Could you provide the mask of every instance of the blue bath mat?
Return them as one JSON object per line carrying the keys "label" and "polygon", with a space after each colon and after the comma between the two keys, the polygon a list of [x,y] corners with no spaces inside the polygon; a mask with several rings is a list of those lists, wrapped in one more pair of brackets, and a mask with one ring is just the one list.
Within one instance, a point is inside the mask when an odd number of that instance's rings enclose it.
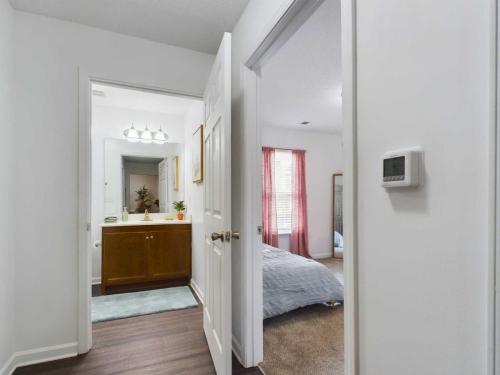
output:
{"label": "blue bath mat", "polygon": [[166,311],[184,309],[198,306],[197,302],[188,286],[175,287],[148,291],[118,294],[92,297],[92,323],[156,313]]}

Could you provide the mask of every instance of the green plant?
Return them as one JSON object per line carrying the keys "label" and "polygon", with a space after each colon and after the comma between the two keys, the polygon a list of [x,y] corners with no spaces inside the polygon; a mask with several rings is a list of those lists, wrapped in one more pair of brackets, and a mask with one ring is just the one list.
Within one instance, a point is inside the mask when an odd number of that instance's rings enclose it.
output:
{"label": "green plant", "polygon": [[174,209],[178,212],[181,212],[185,210],[186,208],[184,202],[185,201],[174,201],[173,204]]}
{"label": "green plant", "polygon": [[143,187],[136,191],[137,197],[135,201],[138,202],[138,206],[139,212],[144,212],[145,208],[149,210],[152,206],[154,202],[154,198],[148,188],[144,185],[143,186]]}

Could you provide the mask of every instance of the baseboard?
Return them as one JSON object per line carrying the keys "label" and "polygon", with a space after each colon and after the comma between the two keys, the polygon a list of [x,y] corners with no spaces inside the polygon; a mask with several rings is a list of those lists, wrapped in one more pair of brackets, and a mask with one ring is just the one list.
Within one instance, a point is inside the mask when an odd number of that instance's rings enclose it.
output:
{"label": "baseboard", "polygon": [[14,371],[16,367],[15,368],[14,363],[15,355],[13,354],[0,369],[0,375],[11,375]]}
{"label": "baseboard", "polygon": [[92,285],[97,285],[101,284],[101,277],[92,277]]}
{"label": "baseboard", "polygon": [[204,305],[204,295],[199,286],[194,280],[195,279],[191,279],[191,286],[193,290],[196,294],[202,304]]}
{"label": "baseboard", "polygon": [[327,252],[311,254],[311,257],[314,259],[319,259],[332,258],[332,252],[330,251],[331,252]]}
{"label": "baseboard", "polygon": [[11,375],[16,368],[30,365],[44,362],[48,362],[71,357],[77,356],[78,352],[78,346],[76,342],[64,344],[17,352],[13,354],[7,363],[0,372],[0,375]]}

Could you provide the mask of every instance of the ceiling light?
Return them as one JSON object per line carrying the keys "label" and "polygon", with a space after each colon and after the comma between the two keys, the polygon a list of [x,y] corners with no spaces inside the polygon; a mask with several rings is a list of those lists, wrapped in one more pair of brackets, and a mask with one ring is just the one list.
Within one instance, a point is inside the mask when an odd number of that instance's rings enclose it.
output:
{"label": "ceiling light", "polygon": [[153,142],[157,144],[165,144],[168,139],[168,135],[163,131],[161,127],[160,128],[157,132],[154,132],[153,135]]}
{"label": "ceiling light", "polygon": [[133,124],[132,124],[131,128],[126,129],[123,134],[124,134],[125,138],[130,142],[139,142],[140,140],[140,136],[139,131],[136,130]]}
{"label": "ceiling light", "polygon": [[307,125],[311,123],[308,121],[304,121],[299,124],[303,125]]}
{"label": "ceiling light", "polygon": [[153,135],[151,131],[149,130],[147,126],[146,126],[145,130],[140,132],[140,142],[147,144],[152,143],[153,139]]}

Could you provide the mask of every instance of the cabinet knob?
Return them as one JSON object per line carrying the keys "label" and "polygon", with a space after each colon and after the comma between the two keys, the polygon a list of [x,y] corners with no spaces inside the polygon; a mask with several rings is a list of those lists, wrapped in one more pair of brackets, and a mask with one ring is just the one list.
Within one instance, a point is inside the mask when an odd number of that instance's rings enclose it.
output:
{"label": "cabinet knob", "polygon": [[149,236],[146,236],[145,239],[148,240],[149,238]]}
{"label": "cabinet knob", "polygon": [[155,237],[152,235],[148,238],[153,239]]}

